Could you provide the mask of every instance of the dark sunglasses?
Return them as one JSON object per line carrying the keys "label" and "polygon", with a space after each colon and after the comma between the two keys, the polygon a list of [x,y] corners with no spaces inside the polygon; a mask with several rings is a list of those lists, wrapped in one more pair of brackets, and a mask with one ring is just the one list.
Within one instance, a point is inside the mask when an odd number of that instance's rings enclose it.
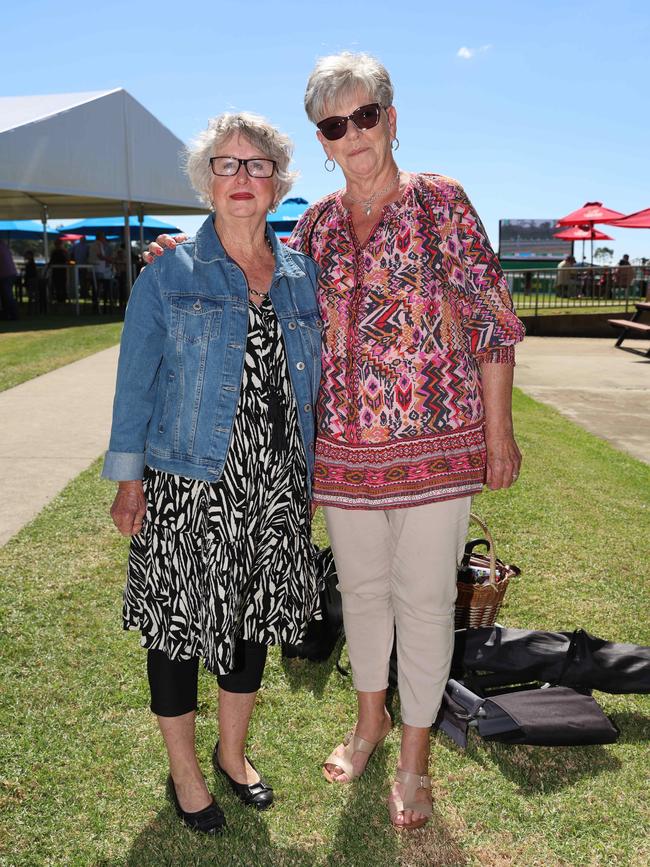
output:
{"label": "dark sunglasses", "polygon": [[374,128],[378,123],[380,118],[382,106],[378,103],[372,103],[358,108],[348,116],[332,116],[325,119],[316,124],[317,127],[326,139],[330,141],[338,140],[344,137],[347,131],[348,121],[352,121],[359,130],[366,130]]}

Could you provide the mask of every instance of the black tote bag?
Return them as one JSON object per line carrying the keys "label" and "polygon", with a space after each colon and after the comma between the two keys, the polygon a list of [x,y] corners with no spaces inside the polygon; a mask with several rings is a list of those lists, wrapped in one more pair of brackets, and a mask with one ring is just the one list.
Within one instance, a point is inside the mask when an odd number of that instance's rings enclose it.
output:
{"label": "black tote bag", "polygon": [[315,563],[322,589],[320,593],[321,619],[310,622],[304,639],[298,644],[282,644],[282,655],[286,658],[299,658],[317,662],[326,661],[331,655],[343,633],[342,599],[338,585],[338,579],[331,547],[316,550]]}

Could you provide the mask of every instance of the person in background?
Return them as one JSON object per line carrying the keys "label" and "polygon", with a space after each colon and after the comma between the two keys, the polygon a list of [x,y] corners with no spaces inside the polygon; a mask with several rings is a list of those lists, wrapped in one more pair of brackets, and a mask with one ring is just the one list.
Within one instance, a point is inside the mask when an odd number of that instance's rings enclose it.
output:
{"label": "person in background", "polygon": [[576,261],[572,254],[568,254],[563,260],[559,262],[557,268],[556,291],[559,296],[566,297],[570,294],[570,288],[574,281]]}
{"label": "person in background", "polygon": [[620,261],[619,259],[616,276],[617,287],[625,291],[629,290],[634,280],[635,274],[635,269],[629,260],[629,254],[624,254]]}
{"label": "person in background", "polygon": [[93,308],[97,313],[99,309],[99,303],[102,298],[105,313],[112,304],[112,293],[111,289],[113,276],[110,251],[103,231],[97,231],[95,240],[91,243],[88,253],[88,264],[93,266],[94,273],[97,289],[93,289]]}
{"label": "person in background", "polygon": [[121,243],[113,256],[113,264],[117,283],[119,307],[121,311],[125,310],[127,302],[127,273],[126,252],[124,243]]}
{"label": "person in background", "polygon": [[[71,257],[75,264],[81,266],[88,266],[89,245],[84,234],[72,245]],[[88,267],[80,267],[78,271],[79,289],[81,298],[87,298],[89,294],[89,288],[92,282],[89,272]]]}
{"label": "person in background", "polygon": [[50,256],[48,264],[48,271],[50,275],[54,299],[58,305],[64,303],[67,299],[67,287],[68,273],[67,266],[69,262],[69,257],[63,241],[59,238],[56,238]]}
{"label": "person in background", "polygon": [[18,274],[10,248],[6,243],[0,240],[0,308],[3,318],[9,320],[16,320],[18,317],[18,308],[13,289],[15,280]]}
{"label": "person in background", "polygon": [[27,249],[24,254],[23,280],[28,300],[30,306],[39,312],[43,312],[40,305],[38,271],[34,258],[34,254],[31,249]]}

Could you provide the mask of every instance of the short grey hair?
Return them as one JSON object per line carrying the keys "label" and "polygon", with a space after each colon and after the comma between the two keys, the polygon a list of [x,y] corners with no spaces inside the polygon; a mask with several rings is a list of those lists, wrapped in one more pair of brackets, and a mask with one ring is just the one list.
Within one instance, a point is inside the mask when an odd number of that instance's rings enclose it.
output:
{"label": "short grey hair", "polygon": [[217,156],[221,145],[233,135],[240,135],[267,157],[277,162],[274,177],[276,189],[276,203],[280,202],[287,194],[298,176],[297,172],[288,171],[293,151],[293,144],[287,135],[281,132],[262,116],[248,112],[232,113],[227,112],[210,119],[206,130],[202,131],[186,148],[185,161],[185,168],[191,184],[205,205],[212,207],[210,194],[213,176],[209,161],[212,156]]}
{"label": "short grey hair", "polygon": [[370,100],[388,108],[393,104],[394,89],[389,74],[379,60],[366,53],[353,53],[345,51],[339,54],[326,56],[319,59],[309,78],[304,100],[305,109],[309,119],[314,123],[322,120],[331,105],[335,104],[339,99],[360,90],[368,94]]}

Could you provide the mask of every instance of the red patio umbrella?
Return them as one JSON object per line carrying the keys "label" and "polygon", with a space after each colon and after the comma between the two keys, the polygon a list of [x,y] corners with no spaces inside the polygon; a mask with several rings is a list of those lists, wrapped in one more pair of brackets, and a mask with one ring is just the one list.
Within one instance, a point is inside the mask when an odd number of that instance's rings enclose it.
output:
{"label": "red patio umbrella", "polygon": [[625,216],[620,212],[604,207],[601,202],[587,202],[584,206],[557,221],[559,226],[591,224],[608,222],[620,219]]}
{"label": "red patio umbrella", "polygon": [[566,240],[576,241],[597,240],[613,240],[613,238],[598,230],[591,226],[573,226],[554,234],[554,237]]}
{"label": "red patio umbrella", "polygon": [[650,228],[650,208],[648,208],[629,215],[620,219],[607,221],[608,224],[619,227],[636,228]]}
{"label": "red patio umbrella", "polygon": [[[587,202],[583,207],[573,212],[558,220],[558,226],[585,225],[587,226],[612,220],[617,220],[624,216],[622,213],[603,207],[602,202]],[[591,239],[591,264],[593,267],[593,239]]]}
{"label": "red patio umbrella", "polygon": [[592,225],[587,224],[582,226],[572,226],[563,230],[558,233],[554,233],[554,237],[565,240],[576,241],[582,241],[582,258],[584,261],[584,243],[589,239],[592,243],[592,262],[593,260],[593,240],[613,240],[611,237],[598,230]]}

